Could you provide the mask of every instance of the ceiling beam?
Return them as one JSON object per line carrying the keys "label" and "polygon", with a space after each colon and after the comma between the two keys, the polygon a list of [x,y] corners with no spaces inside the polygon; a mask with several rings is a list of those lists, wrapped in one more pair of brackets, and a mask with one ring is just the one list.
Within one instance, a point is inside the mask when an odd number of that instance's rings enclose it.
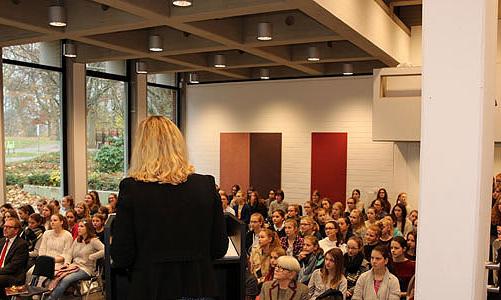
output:
{"label": "ceiling beam", "polygon": [[373,0],[338,0],[334,1],[318,0],[288,0],[292,5],[296,5],[301,11],[313,18],[325,26],[340,34],[370,55],[376,58],[389,66],[395,66],[409,61],[410,49],[410,36]]}

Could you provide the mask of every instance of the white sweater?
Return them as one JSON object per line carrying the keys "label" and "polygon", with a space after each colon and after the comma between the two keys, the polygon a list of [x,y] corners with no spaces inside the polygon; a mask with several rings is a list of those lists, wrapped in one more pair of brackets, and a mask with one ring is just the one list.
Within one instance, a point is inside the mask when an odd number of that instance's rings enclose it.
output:
{"label": "white sweater", "polygon": [[71,263],[71,248],[73,241],[72,235],[68,231],[64,230],[57,236],[54,230],[48,230],[44,232],[38,255],[42,256],[43,255],[53,257],[60,256],[64,257],[64,263]]}

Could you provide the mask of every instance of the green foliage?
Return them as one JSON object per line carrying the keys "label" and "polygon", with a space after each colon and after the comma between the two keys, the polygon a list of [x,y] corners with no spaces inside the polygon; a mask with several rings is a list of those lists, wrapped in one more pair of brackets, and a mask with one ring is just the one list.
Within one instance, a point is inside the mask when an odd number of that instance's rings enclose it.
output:
{"label": "green foliage", "polygon": [[35,185],[48,186],[52,185],[50,183],[50,174],[48,173],[36,173],[34,174],[30,174],[27,176],[27,180],[28,184]]}
{"label": "green foliage", "polygon": [[123,171],[124,155],[123,138],[114,138],[110,140],[110,144],[103,145],[96,153],[95,159],[96,165],[96,171],[103,173],[111,173]]}
{"label": "green foliage", "polygon": [[26,178],[23,176],[19,174],[6,173],[6,185],[8,186],[17,185],[21,187],[23,187],[24,183],[26,182]]}
{"label": "green foliage", "polygon": [[122,176],[122,173],[118,174],[109,174],[103,173],[93,172],[89,174],[88,181],[88,188],[91,190],[117,191],[118,189],[119,182]]}
{"label": "green foliage", "polygon": [[54,170],[52,171],[51,171],[49,179],[50,183],[50,186],[60,186],[61,180],[61,175],[59,170]]}

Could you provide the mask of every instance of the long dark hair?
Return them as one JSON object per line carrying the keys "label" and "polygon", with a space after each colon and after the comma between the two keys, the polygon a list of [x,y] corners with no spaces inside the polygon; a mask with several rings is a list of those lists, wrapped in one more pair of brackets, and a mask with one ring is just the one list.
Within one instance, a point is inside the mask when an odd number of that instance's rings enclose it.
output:
{"label": "long dark hair", "polygon": [[392,209],[391,214],[391,216],[395,223],[398,221],[398,220],[394,212],[396,207],[399,207],[402,211],[402,215],[401,226],[400,230],[403,235],[405,231],[404,231],[407,215],[407,210],[405,206],[401,203],[397,203]]}
{"label": "long dark hair", "polygon": [[91,240],[91,239],[96,237],[95,230],[93,226],[92,227],[92,223],[87,220],[81,220],[77,223],[83,223],[86,228],[86,234],[85,240],[82,236],[78,235],[77,240],[77,242],[83,242],[86,244],[88,244]]}

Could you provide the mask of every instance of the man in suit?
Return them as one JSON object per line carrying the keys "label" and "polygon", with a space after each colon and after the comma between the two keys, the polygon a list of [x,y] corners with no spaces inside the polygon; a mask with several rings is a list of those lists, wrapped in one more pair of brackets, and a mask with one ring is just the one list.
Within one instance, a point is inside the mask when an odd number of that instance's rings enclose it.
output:
{"label": "man in suit", "polygon": [[14,285],[20,285],[24,284],[26,271],[29,255],[28,248],[28,244],[22,239],[18,235],[21,229],[21,224],[18,219],[10,218],[5,222],[3,229],[4,237],[0,241],[0,298],[5,299],[5,288]]}

